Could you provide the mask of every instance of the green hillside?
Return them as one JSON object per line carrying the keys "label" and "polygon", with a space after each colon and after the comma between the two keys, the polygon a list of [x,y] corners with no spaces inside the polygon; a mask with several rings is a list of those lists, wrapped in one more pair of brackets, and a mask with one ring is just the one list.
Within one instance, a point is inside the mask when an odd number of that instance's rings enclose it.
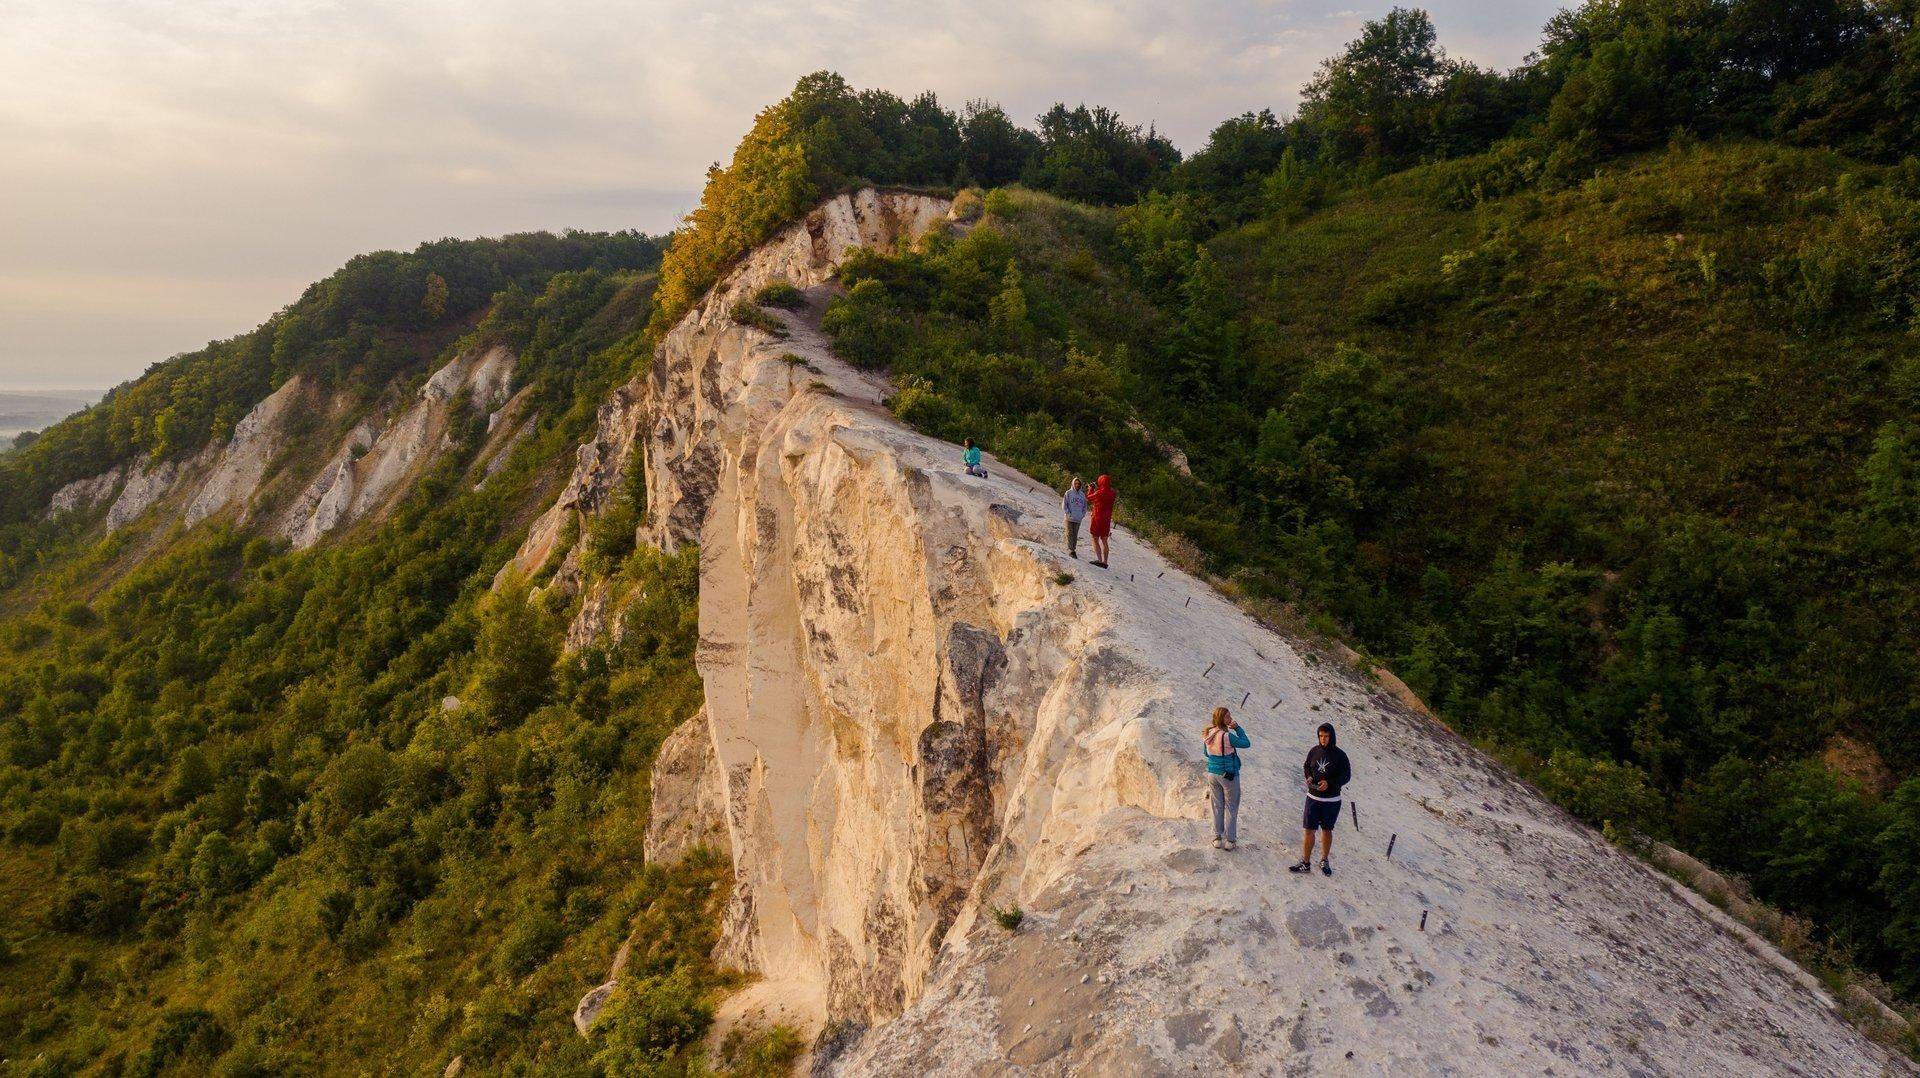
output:
{"label": "green hillside", "polygon": [[[1920,736],[1914,713],[1913,435],[1920,371],[1906,326],[1873,313],[1810,312],[1790,266],[1863,216],[1906,212],[1899,173],[1817,152],[1727,141],[1622,159],[1582,184],[1459,205],[1459,176],[1499,164],[1492,156],[1414,170],[1327,196],[1325,206],[1241,225],[1194,249],[1179,285],[1155,283],[1169,209],[1095,210],[1016,190],[988,194],[984,219],[964,238],[903,259],[857,262],[827,323],[846,353],[894,372],[901,416],[952,439],[972,434],[1008,460],[1044,476],[1115,474],[1131,521],[1192,556],[1248,599],[1286,602],[1314,626],[1364,646],[1413,685],[1446,719],[1500,753],[1582,816],[1656,834],[1752,879],[1762,895],[1810,918],[1834,945],[1896,978],[1908,972],[1902,882],[1914,868],[1914,775]],[[1130,419],[1183,450],[1194,474],[1187,481]]]}

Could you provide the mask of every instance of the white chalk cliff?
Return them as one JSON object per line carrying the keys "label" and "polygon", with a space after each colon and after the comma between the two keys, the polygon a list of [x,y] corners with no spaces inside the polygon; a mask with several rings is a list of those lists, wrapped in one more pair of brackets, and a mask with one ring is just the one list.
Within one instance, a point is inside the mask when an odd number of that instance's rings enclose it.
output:
{"label": "white chalk cliff", "polygon": [[[150,512],[166,512],[190,525],[228,511],[240,522],[262,521],[267,531],[304,548],[356,520],[382,518],[453,442],[455,420],[464,413],[486,417],[490,434],[479,455],[484,474],[491,474],[505,458],[508,445],[529,428],[524,408],[507,399],[517,355],[498,344],[465,349],[437,368],[410,402],[368,415],[351,418],[352,397],[320,393],[303,376],[292,377],[259,402],[235,426],[231,437],[184,460],[138,461],[65,485],[50,498],[49,516],[107,505],[105,528],[119,529]],[[286,454],[302,437],[319,440],[319,454]],[[312,473],[274,476],[276,465],[296,469],[304,464]],[[315,468],[306,458],[324,460]]]}
{"label": "white chalk cliff", "polygon": [[[701,545],[700,667],[707,708],[664,757],[654,814],[678,821],[661,850],[720,833],[737,871],[722,955],[764,977],[749,993],[788,1019],[837,1032],[815,1063],[843,1074],[1140,1074],[1185,1073],[1882,1074],[1906,1067],[1847,1024],[1819,986],[1736,926],[1553,806],[1438,724],[1267,628],[1121,530],[1108,571],[1068,559],[1060,546],[1058,495],[990,460],[987,480],[962,475],[957,448],[906,430],[883,406],[887,385],[836,360],[814,327],[836,266],[853,246],[895,247],[948,224],[942,199],[866,191],[833,199],[748,257],[662,340],[650,373],[610,399],[562,497],[535,526],[518,561],[528,571],[563,557],[558,586],[593,587],[561,545],[574,515],[599,512],[629,468],[645,468],[649,539]],[[1337,838],[1334,877],[1289,875],[1299,836],[1300,760],[1321,721],[1333,721],[1357,771]],[[1232,706],[1250,732],[1239,850],[1210,849],[1198,731],[1216,704]],[[809,290],[810,310],[787,316],[788,340],[732,321],[729,308],[775,279]],[[987,912],[1018,905],[1027,919],[1009,934]]]}

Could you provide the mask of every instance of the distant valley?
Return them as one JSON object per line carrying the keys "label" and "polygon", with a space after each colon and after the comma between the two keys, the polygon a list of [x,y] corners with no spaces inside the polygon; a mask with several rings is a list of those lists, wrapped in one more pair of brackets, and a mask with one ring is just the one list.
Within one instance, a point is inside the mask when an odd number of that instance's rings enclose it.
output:
{"label": "distant valley", "polygon": [[103,395],[103,391],[57,389],[16,390],[0,389],[0,449],[9,448],[16,437],[24,431],[38,431],[94,403]]}

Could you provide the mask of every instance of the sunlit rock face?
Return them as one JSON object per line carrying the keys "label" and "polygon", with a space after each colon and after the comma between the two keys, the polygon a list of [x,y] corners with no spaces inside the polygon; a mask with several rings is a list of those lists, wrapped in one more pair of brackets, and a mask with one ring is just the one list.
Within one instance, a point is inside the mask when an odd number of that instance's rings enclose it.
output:
{"label": "sunlit rock face", "polygon": [[[700,667],[707,707],[662,754],[653,812],[688,824],[662,830],[660,856],[686,848],[686,830],[719,837],[736,867],[720,956],[765,978],[752,989],[815,1028],[835,1022],[816,1064],[852,1074],[1181,1072],[1875,1074],[1900,1065],[1844,1022],[1819,986],[1397,698],[1261,624],[1121,530],[1107,571],[1067,558],[1059,543],[1059,496],[990,459],[986,480],[964,475],[957,448],[904,429],[885,408],[886,383],[837,361],[816,328],[836,268],[854,246],[897,249],[949,224],[944,199],[867,190],[830,201],[750,255],[661,341],[651,371],[610,398],[562,496],[533,529],[517,561],[526,572],[557,565],[550,587],[595,588],[568,542],[636,469],[645,470],[645,539],[701,545]],[[1356,769],[1329,876],[1288,874],[1298,849],[1302,758],[1320,722],[1333,721]],[[1199,731],[1215,705],[1232,707],[1249,731],[1238,850],[1211,849]],[[810,307],[780,316],[786,337],[734,322],[732,305],[778,279],[807,291]],[[575,647],[611,629],[619,611],[586,602]],[[1011,933],[987,914],[1017,906],[1025,920]]]}

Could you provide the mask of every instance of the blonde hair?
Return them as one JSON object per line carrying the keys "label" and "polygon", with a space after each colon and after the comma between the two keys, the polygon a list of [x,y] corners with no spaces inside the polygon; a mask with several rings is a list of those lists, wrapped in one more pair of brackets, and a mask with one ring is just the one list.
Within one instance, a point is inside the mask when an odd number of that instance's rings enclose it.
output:
{"label": "blonde hair", "polygon": [[1229,709],[1224,706],[1217,706],[1213,711],[1210,729],[1226,729],[1232,718]]}

